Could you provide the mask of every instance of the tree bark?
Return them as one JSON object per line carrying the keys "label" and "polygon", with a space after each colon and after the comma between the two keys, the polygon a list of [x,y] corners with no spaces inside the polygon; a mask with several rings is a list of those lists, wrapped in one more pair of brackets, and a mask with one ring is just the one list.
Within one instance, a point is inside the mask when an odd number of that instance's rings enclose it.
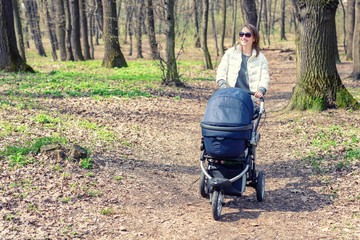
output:
{"label": "tree bark", "polygon": [[234,47],[236,40],[236,27],[237,11],[237,0],[234,0],[233,5],[233,17],[232,24],[233,22],[232,31],[232,44]]}
{"label": "tree bark", "polygon": [[148,34],[151,50],[151,55],[153,60],[159,59],[160,55],[158,49],[158,47],[156,39],[155,29],[154,12],[153,7],[152,0],[146,0],[147,17],[148,29]]}
{"label": "tree bark", "polygon": [[74,59],[77,60],[83,61],[84,59],[82,52],[80,37],[80,17],[79,4],[79,0],[70,0],[70,4],[71,20],[72,29],[71,34],[71,42],[74,55]]}
{"label": "tree bark", "polygon": [[82,44],[83,54],[84,60],[91,60],[90,49],[88,35],[88,29],[86,11],[86,7],[85,0],[79,0],[79,6],[80,18],[81,34]]}
{"label": "tree bark", "polygon": [[166,38],[166,57],[167,55],[166,64],[166,78],[162,80],[164,85],[169,85],[174,82],[176,86],[183,86],[183,83],[180,81],[177,66],[175,54],[175,25],[174,4],[174,0],[165,0],[166,10],[166,19],[167,27],[165,32]]}
{"label": "tree bark", "polygon": [[213,66],[211,60],[210,54],[208,49],[207,40],[207,32],[208,24],[209,6],[209,0],[204,0],[203,5],[203,21],[202,46],[203,51],[205,56],[206,64],[206,68],[209,69],[213,69]]}
{"label": "tree bark", "polygon": [[142,52],[142,28],[144,16],[143,15],[144,4],[144,0],[137,0],[137,14],[136,29],[135,33],[136,41],[137,54],[136,58],[144,58]]}
{"label": "tree bark", "polygon": [[74,57],[72,49],[71,39],[72,27],[71,20],[70,7],[69,0],[64,0],[64,4],[66,23],[66,29],[65,27],[66,34],[65,38],[66,48],[66,61],[74,61]]}
{"label": "tree bark", "polygon": [[118,33],[118,27],[116,15],[116,0],[103,0],[104,30],[104,47],[105,51],[102,66],[110,68],[119,67],[117,68],[127,67],[126,61],[121,51],[119,42]]}
{"label": "tree bark", "polygon": [[353,41],[354,28],[355,22],[355,1],[357,0],[348,0],[347,3],[347,25],[346,29],[347,35],[347,43],[346,45],[347,49],[346,58],[347,60],[351,60],[353,59],[352,55]]}
{"label": "tree bark", "polygon": [[281,40],[287,40],[285,33],[285,4],[286,0],[282,0],[281,3]]}
{"label": "tree bark", "polygon": [[38,55],[46,57],[47,56],[45,52],[45,50],[43,46],[41,34],[40,29],[40,20],[37,11],[38,11],[36,1],[34,0],[24,0],[23,2],[28,16],[28,20],[30,24],[31,33],[34,40],[35,46],[38,51]]}
{"label": "tree bark", "polygon": [[335,56],[336,41],[334,41],[335,37],[335,15],[338,4],[338,0],[321,1],[306,0],[296,2],[299,7],[297,41],[297,82],[288,108],[301,110],[310,109],[321,111],[327,108],[337,107],[344,108],[354,108],[359,109],[358,103],[349,93],[342,83],[336,67]]}
{"label": "tree bark", "polygon": [[14,27],[14,23],[13,8],[12,1],[6,0],[0,0],[0,70],[3,70],[7,72],[19,72],[17,71],[26,72],[35,72],[29,65],[27,65],[20,55],[16,45],[16,37]]}
{"label": "tree bark", "polygon": [[200,36],[199,26],[198,11],[198,2],[197,0],[193,0],[193,5],[194,3],[193,10],[194,11],[193,13],[195,29],[194,38],[194,44],[195,48],[199,48],[201,47]]}
{"label": "tree bark", "polygon": [[221,42],[221,56],[223,56],[225,52],[225,48],[224,44],[226,29],[226,7],[227,9],[226,1],[223,1],[223,6],[222,4],[223,8],[222,21],[222,25]]}
{"label": "tree bark", "polygon": [[214,0],[210,0],[211,2],[211,11],[210,9],[211,14],[211,18],[213,34],[214,42],[215,42],[216,54],[217,58],[219,56],[219,52],[217,36],[216,31],[216,26],[214,12]]}
{"label": "tree bark", "polygon": [[247,22],[255,26],[257,26],[257,20],[258,16],[257,13],[256,4],[255,0],[243,0],[243,7],[244,5],[247,21]]}
{"label": "tree bark", "polygon": [[60,59],[61,61],[65,61],[66,59],[66,51],[65,32],[65,27],[66,21],[65,16],[64,1],[62,0],[55,0],[56,8],[56,29],[58,41],[60,55]]}
{"label": "tree bark", "polygon": [[26,62],[26,58],[24,42],[23,34],[22,29],[22,25],[20,16],[18,0],[12,0],[13,4],[13,13],[14,17],[16,34],[17,38],[17,44],[19,51],[20,54],[23,60]]}
{"label": "tree bark", "polygon": [[354,80],[360,80],[360,0],[356,0],[355,9],[355,24],[354,28],[353,45],[353,70],[351,76]]}
{"label": "tree bark", "polygon": [[48,32],[50,40],[52,52],[52,56],[54,61],[57,61],[58,57],[57,56],[56,49],[57,45],[56,36],[54,36],[53,28],[54,28],[49,12],[48,8],[48,4],[47,0],[43,0],[45,13],[46,17],[47,26],[48,28]]}

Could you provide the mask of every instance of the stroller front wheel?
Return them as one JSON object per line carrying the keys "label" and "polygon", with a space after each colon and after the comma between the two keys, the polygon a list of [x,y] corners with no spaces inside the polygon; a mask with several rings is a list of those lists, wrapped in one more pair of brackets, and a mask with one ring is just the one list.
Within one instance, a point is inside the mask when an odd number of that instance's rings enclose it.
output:
{"label": "stroller front wheel", "polygon": [[223,204],[224,204],[224,196],[222,192],[218,190],[215,190],[212,194],[212,214],[214,219],[217,220],[220,218],[221,213]]}
{"label": "stroller front wheel", "polygon": [[265,177],[262,171],[261,170],[258,174],[256,185],[256,193],[257,201],[260,202],[264,201],[265,189]]}

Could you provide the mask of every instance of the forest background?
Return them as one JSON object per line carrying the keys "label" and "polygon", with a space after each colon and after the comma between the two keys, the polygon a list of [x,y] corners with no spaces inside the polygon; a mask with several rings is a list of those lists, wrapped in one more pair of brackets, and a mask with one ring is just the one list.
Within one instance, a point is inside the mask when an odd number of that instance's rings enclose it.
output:
{"label": "forest background", "polygon": [[[299,28],[299,3],[307,1],[273,0],[184,1],[32,0],[1,0],[2,13],[0,29],[9,22],[4,8],[12,6],[14,37],[7,44],[9,54],[1,54],[0,90],[1,116],[0,175],[0,236],[5,239],[52,239],[83,238],[88,239],[161,238],[200,239],[206,235],[211,239],[244,237],[245,231],[239,233],[239,225],[245,225],[249,239],[301,238],[354,239],[359,237],[360,222],[359,217],[360,116],[355,106],[321,105],[312,104],[307,111],[284,111],[291,101],[293,90],[299,80],[297,76],[298,60],[296,41]],[[228,199],[224,215],[218,226],[211,218],[207,200],[200,198],[196,184],[199,174],[198,160],[200,139],[199,124],[208,99],[217,88],[214,82],[217,66],[224,51],[236,42],[242,24],[254,21],[260,30],[261,49],[269,60],[271,84],[266,101],[268,119],[262,130],[264,135],[259,152],[259,165],[267,175],[267,200],[261,205],[255,203],[252,190],[242,198]],[[327,1],[335,5],[336,49],[323,46],[324,51],[337,50],[334,58],[342,83],[355,100],[360,100],[360,87],[357,80],[358,60],[352,55],[354,38],[360,27],[356,22],[360,1]],[[5,58],[17,52],[21,59],[16,57],[15,69],[6,67]],[[251,3],[255,3],[256,21],[251,13]],[[210,227],[203,226],[206,219]],[[149,17],[153,15],[153,27]]]}

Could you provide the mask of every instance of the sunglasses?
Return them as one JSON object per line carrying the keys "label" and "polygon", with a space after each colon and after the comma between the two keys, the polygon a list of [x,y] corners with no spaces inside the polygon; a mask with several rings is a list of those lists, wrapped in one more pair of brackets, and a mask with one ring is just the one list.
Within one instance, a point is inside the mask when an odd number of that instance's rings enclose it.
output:
{"label": "sunglasses", "polygon": [[253,35],[249,32],[245,32],[247,33],[241,32],[239,34],[240,37],[244,37],[245,36],[247,38],[249,38]]}

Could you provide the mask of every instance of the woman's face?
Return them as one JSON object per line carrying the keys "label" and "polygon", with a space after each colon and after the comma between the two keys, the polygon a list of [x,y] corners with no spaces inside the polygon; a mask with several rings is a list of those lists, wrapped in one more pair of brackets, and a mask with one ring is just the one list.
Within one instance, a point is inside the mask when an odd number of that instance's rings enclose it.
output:
{"label": "woman's face", "polygon": [[255,40],[252,34],[248,28],[244,27],[240,33],[239,36],[240,34],[240,44],[245,47],[252,47],[253,43]]}

